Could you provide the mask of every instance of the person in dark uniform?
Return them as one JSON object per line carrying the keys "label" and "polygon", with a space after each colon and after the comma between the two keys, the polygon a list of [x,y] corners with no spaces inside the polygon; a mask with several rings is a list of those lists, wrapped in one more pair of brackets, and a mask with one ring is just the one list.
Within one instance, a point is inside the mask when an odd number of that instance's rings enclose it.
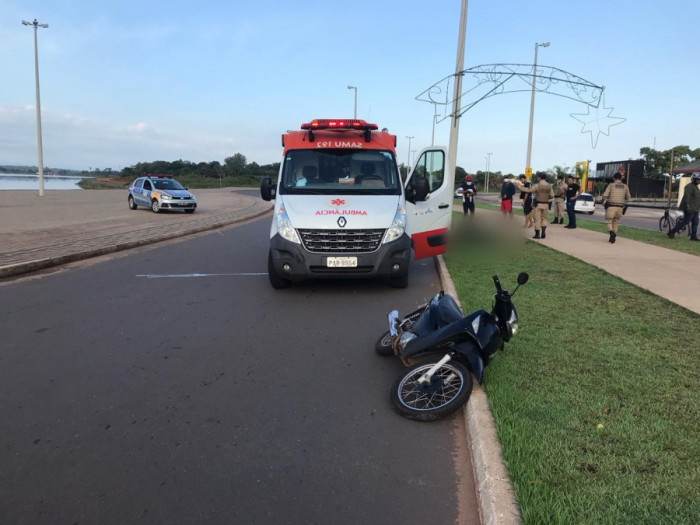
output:
{"label": "person in dark uniform", "polygon": [[457,190],[458,194],[461,195],[463,203],[463,210],[465,218],[469,213],[473,216],[475,212],[475,208],[474,199],[477,193],[476,186],[473,181],[472,176],[467,174],[465,177],[464,181]]}
{"label": "person in dark uniform", "polygon": [[575,206],[575,202],[581,192],[581,187],[576,183],[573,175],[568,175],[568,183],[566,191],[566,207],[568,218],[568,224],[564,227],[567,229],[572,229],[576,228]]}

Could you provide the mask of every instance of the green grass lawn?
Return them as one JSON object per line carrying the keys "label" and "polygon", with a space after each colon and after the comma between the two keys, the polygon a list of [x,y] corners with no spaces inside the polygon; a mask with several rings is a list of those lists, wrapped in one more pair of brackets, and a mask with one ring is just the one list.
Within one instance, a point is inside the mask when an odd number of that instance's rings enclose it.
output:
{"label": "green grass lawn", "polygon": [[[686,233],[677,235],[675,239],[669,239],[666,234],[660,231],[654,231],[625,226],[625,218],[623,217],[618,228],[618,237],[625,238],[687,253],[700,256],[700,242],[690,242]],[[604,222],[599,222],[587,219],[577,213],[576,223],[577,227],[603,233],[607,233],[607,229]],[[482,203],[477,203],[475,207],[484,209],[499,210],[498,206]],[[514,208],[514,215],[523,216],[522,208]],[[548,222],[554,218],[551,213],[548,217]],[[461,202],[456,200],[455,205],[461,205]],[[455,214],[455,220],[457,220],[457,215],[461,216],[461,214]],[[597,213],[601,214],[600,209]]]}
{"label": "green grass lawn", "polygon": [[489,309],[494,288],[491,276],[498,273],[505,288],[512,290],[519,271],[528,271],[531,281],[519,290],[514,301],[520,314],[521,330],[486,369],[485,386],[504,452],[504,458],[526,523],[650,523],[697,523],[700,515],[700,363],[699,316],[605,272],[536,243],[519,238],[506,240],[462,231],[445,258],[465,311],[481,307]]}

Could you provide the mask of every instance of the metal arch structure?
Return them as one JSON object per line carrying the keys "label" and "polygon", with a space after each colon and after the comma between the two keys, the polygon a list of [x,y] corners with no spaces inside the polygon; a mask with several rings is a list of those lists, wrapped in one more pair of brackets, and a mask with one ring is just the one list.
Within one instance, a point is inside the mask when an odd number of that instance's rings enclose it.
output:
{"label": "metal arch structure", "polygon": [[[449,99],[450,84],[458,76],[462,77],[462,90],[459,96],[459,109],[455,116],[458,118],[481,101],[496,95],[521,92],[531,92],[534,79],[536,91],[563,97],[585,104],[593,108],[598,108],[605,88],[592,83],[578,76],[555,67],[538,65],[533,75],[533,64],[486,64],[470,68],[444,78],[418,95],[415,100],[427,102],[447,108],[451,107],[454,101]],[[437,121],[440,122],[453,116],[445,110]],[[473,82],[465,82],[469,78]]]}

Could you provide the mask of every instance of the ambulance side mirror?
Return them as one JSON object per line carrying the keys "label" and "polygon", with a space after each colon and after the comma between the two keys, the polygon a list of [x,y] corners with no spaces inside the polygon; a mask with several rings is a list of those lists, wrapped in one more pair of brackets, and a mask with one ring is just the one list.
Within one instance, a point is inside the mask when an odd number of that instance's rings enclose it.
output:
{"label": "ambulance side mirror", "polygon": [[274,199],[276,191],[272,183],[272,179],[270,176],[266,176],[261,179],[261,183],[260,190],[261,198],[266,201],[270,201]]}

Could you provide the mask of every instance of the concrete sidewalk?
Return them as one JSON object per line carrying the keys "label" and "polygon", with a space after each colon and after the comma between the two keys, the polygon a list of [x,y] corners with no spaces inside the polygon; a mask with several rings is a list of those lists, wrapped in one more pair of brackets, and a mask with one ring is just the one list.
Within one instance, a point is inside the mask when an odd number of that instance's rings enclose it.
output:
{"label": "concrete sidewalk", "polygon": [[225,189],[202,189],[195,192],[199,206],[194,214],[179,212],[163,212],[156,214],[145,208],[130,210],[127,204],[127,192],[123,190],[47,190],[42,198],[33,190],[0,190],[0,278],[5,278],[79,260],[166,240],[237,223],[268,212],[273,206],[256,196],[246,195],[235,189]]}

